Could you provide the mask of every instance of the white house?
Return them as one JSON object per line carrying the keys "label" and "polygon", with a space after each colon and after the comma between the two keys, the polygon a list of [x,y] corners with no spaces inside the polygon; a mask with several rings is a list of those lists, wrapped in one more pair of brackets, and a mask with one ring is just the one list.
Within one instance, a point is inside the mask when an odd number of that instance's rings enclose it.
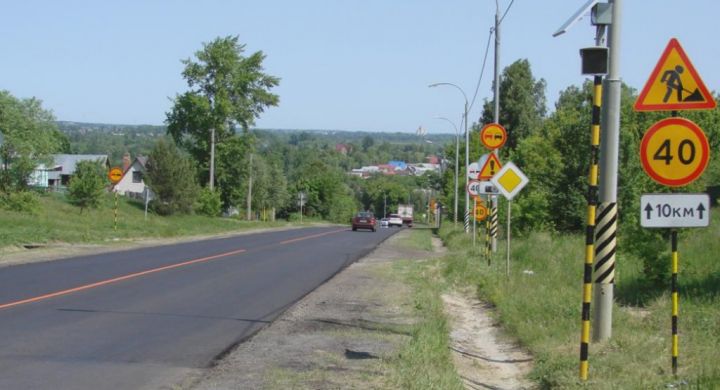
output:
{"label": "white house", "polygon": [[109,169],[109,161],[107,155],[83,155],[61,154],[52,155],[53,161],[49,167],[43,164],[37,167],[31,175],[28,181],[28,185],[44,188],[57,188],[67,186],[71,178],[75,171],[77,163],[83,161],[90,161],[99,162]]}
{"label": "white house", "polygon": [[122,177],[118,183],[113,187],[113,191],[125,196],[144,199],[146,187],[150,192],[149,197],[152,198],[152,194],[149,188],[145,184],[144,177],[146,170],[146,166],[148,158],[144,156],[137,156],[130,165],[126,168]]}

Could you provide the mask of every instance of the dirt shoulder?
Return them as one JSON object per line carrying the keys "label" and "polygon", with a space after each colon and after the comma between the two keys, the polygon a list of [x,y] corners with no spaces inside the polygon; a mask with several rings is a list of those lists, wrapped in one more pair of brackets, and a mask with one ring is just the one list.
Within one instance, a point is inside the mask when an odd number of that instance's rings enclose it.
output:
{"label": "dirt shoulder", "polygon": [[190,389],[273,389],[300,388],[315,389],[390,388],[383,360],[392,358],[410,337],[411,326],[417,319],[413,317],[412,291],[409,286],[392,276],[393,262],[403,259],[427,259],[439,253],[410,249],[401,243],[410,233],[409,229],[395,234],[367,256],[353,264],[297,303],[279,318],[248,341],[240,345],[200,378],[191,378],[179,388]]}
{"label": "dirt shoulder", "polygon": [[[397,357],[402,347],[410,341],[413,325],[418,321],[412,288],[393,270],[394,263],[400,260],[422,261],[443,255],[444,249],[439,238],[433,238],[433,251],[411,250],[406,241],[411,232],[408,228],[391,237],[366,257],[353,264],[297,303],[273,323],[229,353],[201,376],[190,377],[173,388],[198,390],[215,389],[394,389],[388,362]],[[495,388],[510,389],[531,387],[523,378],[530,368],[530,357],[502,337],[487,307],[467,298],[466,294],[451,293],[442,297],[452,330],[450,336],[455,366],[466,388]]]}

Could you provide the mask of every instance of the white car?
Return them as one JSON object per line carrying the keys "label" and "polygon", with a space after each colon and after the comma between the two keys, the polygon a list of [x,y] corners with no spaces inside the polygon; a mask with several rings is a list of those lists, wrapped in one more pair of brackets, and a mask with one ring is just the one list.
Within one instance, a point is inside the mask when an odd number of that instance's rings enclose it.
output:
{"label": "white car", "polygon": [[388,223],[389,227],[397,226],[398,227],[402,227],[403,223],[401,216],[398,214],[390,214],[387,219],[388,219]]}
{"label": "white car", "polygon": [[380,225],[382,228],[386,228],[389,227],[389,222],[387,218],[382,218],[380,221]]}

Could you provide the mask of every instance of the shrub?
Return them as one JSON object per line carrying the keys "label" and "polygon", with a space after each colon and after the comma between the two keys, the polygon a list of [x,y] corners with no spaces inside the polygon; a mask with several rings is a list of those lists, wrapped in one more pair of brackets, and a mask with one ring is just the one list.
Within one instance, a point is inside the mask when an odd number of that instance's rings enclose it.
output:
{"label": "shrub", "polygon": [[97,208],[100,204],[102,196],[105,191],[106,181],[104,168],[101,163],[90,161],[82,161],[77,163],[75,173],[71,179],[68,188],[68,198],[71,204],[80,207],[81,212],[87,208]]}
{"label": "shrub", "polygon": [[221,211],[221,200],[220,191],[214,191],[207,188],[203,188],[200,192],[197,203],[196,202],[195,210],[197,213],[213,217],[219,216]]}
{"label": "shrub", "polygon": [[39,201],[37,195],[28,191],[21,191],[23,192],[0,193],[0,208],[12,211],[21,212],[32,214],[37,214],[39,207]]}

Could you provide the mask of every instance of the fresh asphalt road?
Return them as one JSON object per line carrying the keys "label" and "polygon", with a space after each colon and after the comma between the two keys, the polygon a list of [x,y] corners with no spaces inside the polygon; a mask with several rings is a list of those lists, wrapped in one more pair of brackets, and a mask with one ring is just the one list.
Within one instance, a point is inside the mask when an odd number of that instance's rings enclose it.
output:
{"label": "fresh asphalt road", "polygon": [[0,389],[124,389],[157,388],[178,383],[187,375],[209,366],[214,359],[276,318],[291,305],[350,263],[365,255],[399,229],[380,229],[375,233],[340,227],[321,227],[269,232],[100,254],[53,261],[0,268]]}

